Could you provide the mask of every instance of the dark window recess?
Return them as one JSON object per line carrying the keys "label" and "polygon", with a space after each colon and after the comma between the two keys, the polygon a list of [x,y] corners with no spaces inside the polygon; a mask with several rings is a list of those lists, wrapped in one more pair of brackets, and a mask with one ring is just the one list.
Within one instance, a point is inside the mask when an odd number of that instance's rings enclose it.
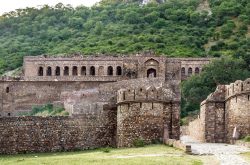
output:
{"label": "dark window recess", "polygon": [[94,76],[95,74],[95,68],[96,67],[92,66],[90,68],[90,75]]}
{"label": "dark window recess", "polygon": [[111,66],[109,66],[107,71],[107,75],[111,75],[109,76],[113,75],[113,67]]}
{"label": "dark window recess", "polygon": [[122,69],[119,65],[117,68],[117,73],[118,77],[120,75],[122,75]]}
{"label": "dark window recess", "polygon": [[58,76],[60,76],[60,67],[57,66],[55,71],[55,75]]}
{"label": "dark window recess", "polygon": [[6,93],[9,93],[10,91],[9,87],[6,88]]}
{"label": "dark window recess", "polygon": [[70,67],[66,66],[64,68],[64,76],[68,76],[69,74],[69,68]]}

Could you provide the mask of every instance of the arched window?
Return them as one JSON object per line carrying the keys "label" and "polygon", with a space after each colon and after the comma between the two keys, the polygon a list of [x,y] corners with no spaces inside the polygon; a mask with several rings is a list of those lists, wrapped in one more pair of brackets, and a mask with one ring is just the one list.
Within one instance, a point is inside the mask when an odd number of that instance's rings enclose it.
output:
{"label": "arched window", "polygon": [[6,87],[6,93],[9,93],[10,90],[9,87]]}
{"label": "arched window", "polygon": [[147,77],[156,77],[156,69],[151,68],[147,70]]}
{"label": "arched window", "polygon": [[64,68],[64,76],[68,76],[69,74],[69,68],[70,67],[66,66]]}
{"label": "arched window", "polygon": [[96,67],[92,66],[90,68],[90,75],[95,75],[95,68]]}
{"label": "arched window", "polygon": [[38,76],[43,76],[43,67],[39,67],[38,72]]}
{"label": "arched window", "polygon": [[81,68],[81,75],[86,75],[86,68],[87,67],[83,66]]}
{"label": "arched window", "polygon": [[121,66],[117,66],[116,71],[117,76],[118,75],[122,75],[122,70]]}
{"label": "arched window", "polygon": [[52,75],[52,71],[51,67],[47,67],[47,71],[46,74],[47,76],[51,76]]}
{"label": "arched window", "polygon": [[78,74],[78,70],[77,66],[73,66],[72,73],[73,76],[77,76]]}
{"label": "arched window", "polygon": [[197,66],[195,69],[195,74],[199,74],[200,72],[200,70]]}
{"label": "arched window", "polygon": [[184,76],[185,76],[186,72],[186,71],[185,67],[182,67],[181,70],[181,75]]}
{"label": "arched window", "polygon": [[188,76],[191,76],[192,74],[192,68],[188,68]]}
{"label": "arched window", "polygon": [[113,67],[111,66],[109,66],[107,70],[107,75],[113,75]]}
{"label": "arched window", "polygon": [[61,67],[57,66],[55,71],[55,75],[58,76],[60,76],[60,68]]}

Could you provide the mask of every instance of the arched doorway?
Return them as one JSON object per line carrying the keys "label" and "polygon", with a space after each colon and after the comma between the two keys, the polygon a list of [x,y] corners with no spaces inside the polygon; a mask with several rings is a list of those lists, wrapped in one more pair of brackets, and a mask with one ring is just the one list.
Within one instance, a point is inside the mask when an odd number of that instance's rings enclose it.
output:
{"label": "arched doorway", "polygon": [[149,77],[147,78],[152,77],[156,77],[161,74],[157,72],[159,72],[159,62],[157,60],[153,59],[151,59],[147,60],[144,64],[144,68],[142,68],[146,70],[144,70],[144,74],[145,76],[143,77]]}
{"label": "arched doorway", "polygon": [[147,76],[148,78],[152,77],[156,77],[156,69],[151,68],[147,70]]}

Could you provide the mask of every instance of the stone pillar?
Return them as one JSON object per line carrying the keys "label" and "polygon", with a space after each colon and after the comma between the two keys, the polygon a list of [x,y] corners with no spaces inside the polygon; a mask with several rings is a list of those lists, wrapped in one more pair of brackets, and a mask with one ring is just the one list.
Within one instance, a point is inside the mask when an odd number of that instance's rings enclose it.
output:
{"label": "stone pillar", "polygon": [[55,76],[55,69],[57,69],[53,66],[51,66],[51,75],[54,76]]}
{"label": "stone pillar", "polygon": [[69,66],[69,76],[72,76],[73,74],[73,69],[72,71],[73,67],[71,66]]}
{"label": "stone pillar", "polygon": [[77,66],[78,77],[79,76],[81,76],[81,66]]}
{"label": "stone pillar", "polygon": [[178,102],[174,103],[172,103],[172,134],[170,138],[179,140],[180,136],[180,103]]}

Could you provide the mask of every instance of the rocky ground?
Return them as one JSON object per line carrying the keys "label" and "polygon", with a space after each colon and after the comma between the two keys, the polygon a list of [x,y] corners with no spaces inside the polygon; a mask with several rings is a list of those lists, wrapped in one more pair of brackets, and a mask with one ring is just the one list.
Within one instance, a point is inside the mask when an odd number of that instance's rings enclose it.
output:
{"label": "rocky ground", "polygon": [[242,153],[246,152],[250,152],[250,149],[246,147],[241,146],[233,145],[218,143],[200,143],[187,136],[184,136],[180,139],[186,144],[187,144],[191,145],[193,154],[202,155],[213,155],[219,160],[221,165],[249,165],[249,163],[244,160],[239,154]]}

